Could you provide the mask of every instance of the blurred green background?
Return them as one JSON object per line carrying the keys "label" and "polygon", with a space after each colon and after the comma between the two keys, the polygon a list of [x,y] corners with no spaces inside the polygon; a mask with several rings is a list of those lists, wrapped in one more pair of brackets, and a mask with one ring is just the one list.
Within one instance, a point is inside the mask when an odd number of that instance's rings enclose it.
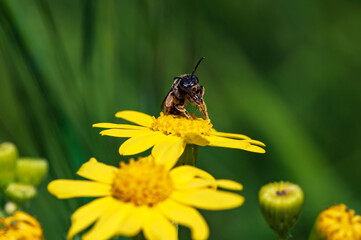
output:
{"label": "blurred green background", "polygon": [[[361,2],[353,0],[343,1],[273,1],[261,0],[232,1],[168,1],[162,0],[110,1],[0,0],[0,141],[11,141],[17,145],[22,156],[43,157],[50,162],[50,173],[46,183],[41,184],[40,194],[32,201],[30,211],[42,223],[47,239],[64,239],[69,226],[71,213],[87,200],[82,199],[58,200],[46,191],[47,181],[58,178],[76,178],[75,171],[93,155],[100,161],[115,165],[123,158],[118,155],[118,147],[124,140],[119,138],[101,137],[91,125],[98,122],[121,122],[113,116],[119,110],[137,110],[153,115],[159,115],[161,102],[169,90],[175,76],[190,72],[201,56],[206,56],[196,73],[206,90],[205,98],[210,118],[218,131],[241,133],[266,143],[268,152],[263,155],[237,150],[207,147],[200,148],[198,166],[210,172],[217,178],[228,178],[241,182],[244,186],[245,205],[237,209],[226,211],[202,211],[211,229],[210,239],[275,239],[272,232],[267,226],[258,208],[257,195],[261,186],[272,181],[287,180],[299,184],[305,192],[305,206],[293,233],[295,239],[306,239],[316,216],[324,208],[341,202],[361,213],[360,149],[361,121],[360,71],[361,67]],[[184,231],[184,239],[189,238],[189,232]]]}

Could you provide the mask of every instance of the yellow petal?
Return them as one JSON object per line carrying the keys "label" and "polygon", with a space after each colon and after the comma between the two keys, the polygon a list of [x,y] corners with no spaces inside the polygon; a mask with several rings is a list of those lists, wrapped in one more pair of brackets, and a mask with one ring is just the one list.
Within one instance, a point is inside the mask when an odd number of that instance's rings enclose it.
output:
{"label": "yellow petal", "polygon": [[180,204],[172,200],[168,199],[157,205],[157,207],[161,210],[163,214],[173,221],[182,225],[189,227],[191,230],[192,235],[192,239],[207,239],[209,235],[209,229],[207,224],[204,219],[198,211],[193,208]]}
{"label": "yellow petal", "polygon": [[209,189],[201,189],[203,190],[187,191],[177,191],[177,190],[172,193],[171,198],[181,203],[188,205],[194,206],[198,208],[210,210],[220,210],[234,208],[239,206],[243,204],[244,198],[241,196],[233,193]]}
{"label": "yellow petal", "polygon": [[248,141],[244,140],[237,140],[228,138],[213,136],[211,136],[207,138],[210,140],[210,144],[208,145],[213,146],[222,147],[235,148],[244,149],[250,146],[251,145]]}
{"label": "yellow petal", "polygon": [[262,148],[258,146],[252,145],[250,146],[246,149],[244,149],[251,152],[260,153],[265,153],[266,151]]}
{"label": "yellow petal", "polygon": [[9,224],[9,229],[3,230],[3,224],[1,224],[2,228],[0,232],[0,239],[3,240],[21,240],[38,239],[42,239],[42,235],[43,235],[41,227],[38,223],[34,227],[31,223],[19,221],[14,217],[10,223]]}
{"label": "yellow petal", "polygon": [[200,178],[194,178],[189,181],[183,182],[175,182],[174,184],[174,188],[179,190],[181,189],[185,190],[189,190],[197,188],[209,188],[209,187],[213,188],[217,188],[217,186],[216,181],[212,180],[208,180]]}
{"label": "yellow petal", "polygon": [[254,145],[257,145],[262,147],[266,147],[266,145],[264,143],[257,140],[249,139],[251,140],[247,140],[248,142]]}
{"label": "yellow petal", "polygon": [[210,180],[214,180],[214,177],[205,171],[202,170],[188,165],[183,165],[185,166],[180,166],[175,168],[171,170],[170,175],[172,179],[172,181],[176,184],[181,184],[187,182],[191,180],[195,177],[199,177]]}
{"label": "yellow petal", "polygon": [[154,132],[153,131],[137,136],[135,136],[129,139],[122,144],[119,149],[119,153],[122,155],[133,155],[144,151],[150,148],[156,144],[163,141],[166,137],[167,136],[160,132]]}
{"label": "yellow petal", "polygon": [[152,154],[155,158],[157,163],[162,164],[166,166],[166,169],[170,169],[175,165],[178,160],[178,159],[182,154],[185,148],[185,143],[182,138],[177,137],[168,135],[165,139],[165,140],[155,145],[153,149],[152,150]]}
{"label": "yellow petal", "polygon": [[112,201],[112,197],[103,197],[105,198],[100,198],[93,201],[81,207],[77,210],[76,210],[72,216],[72,224],[69,230],[68,235],[68,239],[71,239],[78,233],[89,226],[98,219],[101,214],[108,208]]}
{"label": "yellow petal", "polygon": [[133,204],[129,203],[124,203],[120,201],[114,199],[114,201],[109,205],[108,209],[104,212],[100,218],[91,230],[84,235],[82,239],[85,240],[104,240],[110,238],[116,234],[119,227],[127,216],[129,216],[134,208]]}
{"label": "yellow petal", "polygon": [[109,129],[101,131],[100,133],[102,136],[107,135],[105,136],[120,137],[131,137],[144,134],[145,133],[150,132],[152,131],[146,128],[145,128],[143,129]]}
{"label": "yellow petal", "polygon": [[231,148],[240,149],[252,152],[263,153],[265,152],[265,150],[257,146],[252,145],[247,141],[249,140],[237,140],[226,138],[214,136],[209,136],[211,137],[207,137],[210,142],[210,146],[222,147]]}
{"label": "yellow petal", "polygon": [[123,111],[116,113],[115,117],[116,116],[118,118],[122,118],[128,121],[150,128],[152,125],[154,121],[152,117],[146,114],[140,112],[132,111]]}
{"label": "yellow petal", "polygon": [[233,190],[237,190],[239,191],[243,189],[243,186],[239,183],[231,180],[223,179],[219,179],[215,181],[217,182],[216,183],[218,187],[225,189]]}
{"label": "yellow petal", "polygon": [[238,139],[245,139],[249,140],[252,139],[248,137],[248,136],[240,134],[231,133],[219,132],[215,130],[213,131],[212,131],[211,135],[222,137]]}
{"label": "yellow petal", "polygon": [[142,207],[134,207],[131,212],[123,221],[117,230],[117,234],[130,237],[135,235],[139,232],[140,232],[142,225]]}
{"label": "yellow petal", "polygon": [[[13,219],[15,219],[19,221],[22,221],[30,223],[31,225],[35,226],[39,225],[39,224],[36,219],[24,212],[20,211],[16,211],[13,217]],[[10,223],[14,220],[10,220],[9,224],[12,224]],[[0,221],[3,220],[5,219],[0,219]]]}
{"label": "yellow petal", "polygon": [[181,189],[185,190],[187,189],[189,190],[197,188],[215,188],[219,187],[224,189],[235,190],[239,191],[243,189],[243,187],[241,184],[231,180],[224,179],[216,180],[212,180],[197,178],[193,178],[192,180],[185,182],[179,183],[181,182],[176,182],[174,187],[179,190]]}
{"label": "yellow petal", "polygon": [[174,225],[163,215],[157,210],[153,208],[147,208],[143,213],[143,231],[146,239],[153,240],[153,239],[162,240],[177,240],[177,231]]}
{"label": "yellow petal", "polygon": [[184,139],[187,143],[191,144],[195,144],[201,146],[205,146],[209,144],[210,142],[207,138],[199,134],[191,132],[184,134]]}
{"label": "yellow petal", "polygon": [[105,128],[125,129],[134,130],[141,130],[148,129],[148,128],[140,126],[127,124],[123,124],[107,123],[95,123],[97,124],[93,124],[92,127]]}
{"label": "yellow petal", "polygon": [[95,158],[91,158],[88,162],[84,163],[78,171],[77,174],[80,176],[99,182],[110,184],[113,182],[114,175],[117,170],[117,168],[112,166],[107,165],[103,163],[98,162]]}
{"label": "yellow petal", "polygon": [[48,191],[57,197],[62,199],[66,198],[81,197],[95,197],[106,196],[111,194],[111,185],[107,184],[89,181],[79,180],[55,180],[50,182],[48,186]]}

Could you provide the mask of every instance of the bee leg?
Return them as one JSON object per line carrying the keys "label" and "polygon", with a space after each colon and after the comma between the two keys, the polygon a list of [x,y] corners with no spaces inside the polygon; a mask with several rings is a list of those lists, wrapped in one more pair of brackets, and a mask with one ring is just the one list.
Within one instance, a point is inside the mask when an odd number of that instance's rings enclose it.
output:
{"label": "bee leg", "polygon": [[182,113],[189,119],[191,119],[191,115],[189,113],[185,108],[184,106],[180,105],[174,105],[174,106],[178,111]]}
{"label": "bee leg", "polygon": [[206,119],[210,119],[209,118],[207,111],[206,105],[204,103],[204,106],[202,110],[203,117]]}
{"label": "bee leg", "polygon": [[207,111],[207,108],[204,102],[202,102],[202,104],[201,111],[204,118],[207,119],[209,118]]}
{"label": "bee leg", "polygon": [[200,86],[200,96],[203,101],[203,95],[204,97],[205,90],[204,86]]}
{"label": "bee leg", "polygon": [[207,108],[205,103],[203,99],[204,93],[205,93],[205,89],[202,85],[200,91],[201,100],[200,107],[202,114],[205,119],[206,119],[210,118],[208,117]]}
{"label": "bee leg", "polygon": [[167,107],[164,107],[163,111],[164,113],[164,115],[168,115],[170,112],[171,108]]}

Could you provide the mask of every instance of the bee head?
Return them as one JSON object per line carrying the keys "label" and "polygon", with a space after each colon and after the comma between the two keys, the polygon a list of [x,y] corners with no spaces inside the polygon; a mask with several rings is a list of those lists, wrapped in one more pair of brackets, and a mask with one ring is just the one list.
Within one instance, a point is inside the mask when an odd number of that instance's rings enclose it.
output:
{"label": "bee head", "polygon": [[191,96],[199,90],[199,81],[197,77],[194,74],[198,66],[202,61],[204,58],[203,56],[198,62],[195,67],[192,73],[190,74],[185,74],[175,78],[175,79],[179,79],[179,85],[181,89],[189,94],[191,94]]}
{"label": "bee head", "polygon": [[197,77],[195,75],[191,75],[187,74],[180,77],[179,85],[181,89],[187,92],[192,92],[197,90],[198,89],[198,85],[199,81]]}

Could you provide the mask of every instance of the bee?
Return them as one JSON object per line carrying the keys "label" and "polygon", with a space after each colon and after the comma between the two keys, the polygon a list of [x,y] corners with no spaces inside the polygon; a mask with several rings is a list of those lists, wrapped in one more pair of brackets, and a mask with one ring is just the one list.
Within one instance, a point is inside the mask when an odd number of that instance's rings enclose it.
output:
{"label": "bee", "polygon": [[207,108],[203,98],[205,92],[205,88],[199,85],[199,80],[194,74],[197,68],[204,58],[203,56],[198,62],[195,67],[191,74],[184,74],[178,77],[174,77],[174,81],[170,90],[164,100],[161,107],[165,115],[170,115],[168,114],[177,115],[185,115],[189,119],[193,118],[185,108],[188,100],[192,105],[196,105],[196,110],[198,107],[202,114],[204,119],[208,119]]}

